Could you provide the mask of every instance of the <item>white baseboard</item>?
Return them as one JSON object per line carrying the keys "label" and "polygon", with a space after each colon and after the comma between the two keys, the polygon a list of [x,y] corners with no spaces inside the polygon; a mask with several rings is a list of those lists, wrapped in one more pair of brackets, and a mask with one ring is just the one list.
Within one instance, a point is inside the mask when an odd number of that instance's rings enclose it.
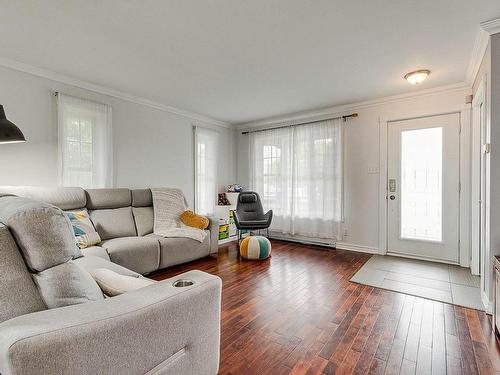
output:
{"label": "white baseboard", "polygon": [[336,244],[336,248],[338,249],[359,252],[374,254],[379,254],[379,249],[375,247],[366,246],[342,242],[337,242]]}

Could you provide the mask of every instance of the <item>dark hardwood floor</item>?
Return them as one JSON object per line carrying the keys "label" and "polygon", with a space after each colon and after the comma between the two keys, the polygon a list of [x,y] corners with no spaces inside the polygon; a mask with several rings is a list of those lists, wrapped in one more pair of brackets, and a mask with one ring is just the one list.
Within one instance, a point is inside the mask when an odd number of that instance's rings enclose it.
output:
{"label": "dark hardwood floor", "polygon": [[248,261],[238,258],[235,244],[219,248],[219,257],[208,258],[172,268],[154,276],[157,281],[193,269],[199,269],[219,276],[223,279],[221,353],[220,374],[366,374],[500,374],[500,349],[491,330],[490,317],[482,312],[349,282],[352,275],[369,259],[370,255],[277,241],[272,241],[273,249],[272,258],[264,261]]}

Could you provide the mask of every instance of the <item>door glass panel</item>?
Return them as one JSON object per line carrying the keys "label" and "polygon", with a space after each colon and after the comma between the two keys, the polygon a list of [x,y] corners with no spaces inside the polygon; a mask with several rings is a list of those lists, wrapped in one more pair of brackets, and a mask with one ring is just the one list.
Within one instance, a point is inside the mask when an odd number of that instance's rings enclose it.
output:
{"label": "door glass panel", "polygon": [[401,131],[401,203],[400,210],[401,220],[400,237],[406,239],[437,241],[442,241],[442,189],[443,127],[405,131]]}

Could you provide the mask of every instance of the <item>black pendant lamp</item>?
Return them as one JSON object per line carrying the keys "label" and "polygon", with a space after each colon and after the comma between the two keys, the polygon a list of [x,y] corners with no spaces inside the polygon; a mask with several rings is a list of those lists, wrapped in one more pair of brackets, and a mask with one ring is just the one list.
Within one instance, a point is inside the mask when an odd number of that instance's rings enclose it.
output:
{"label": "black pendant lamp", "polygon": [[0,144],[4,143],[17,143],[26,141],[24,136],[20,129],[14,124],[8,120],[7,120],[3,106],[4,105],[0,105]]}

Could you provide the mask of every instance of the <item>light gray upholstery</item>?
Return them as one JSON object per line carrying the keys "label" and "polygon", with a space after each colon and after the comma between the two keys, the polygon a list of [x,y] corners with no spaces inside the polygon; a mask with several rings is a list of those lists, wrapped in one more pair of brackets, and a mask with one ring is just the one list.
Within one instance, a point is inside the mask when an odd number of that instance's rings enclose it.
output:
{"label": "light gray upholstery", "polygon": [[209,221],[209,225],[208,229],[210,232],[210,254],[215,254],[215,256],[218,252],[219,232],[219,222],[217,218],[213,217],[208,217]]}
{"label": "light gray upholstery", "polygon": [[0,323],[17,316],[47,309],[42,300],[20,253],[9,231],[4,225],[0,224]]}
{"label": "light gray upholstery", "polygon": [[75,253],[76,245],[72,226],[62,210],[49,204],[26,198],[11,196],[0,197],[0,219],[7,225],[23,256],[25,263],[31,271],[35,272],[32,276],[38,288],[41,297],[48,308],[54,308],[103,298],[98,286],[87,272],[70,262]]}
{"label": "light gray upholstery", "polygon": [[132,207],[133,214],[136,226],[137,235],[144,236],[153,232],[154,222],[154,214],[153,207]]}
{"label": "light gray upholstery", "polygon": [[111,261],[136,272],[143,274],[152,272],[158,269],[160,258],[160,247],[158,242],[155,238],[141,237],[123,237],[102,241],[101,246],[106,249],[110,257]]}
{"label": "light gray upholstery", "polygon": [[[219,354],[221,279],[198,271],[193,271],[171,279],[109,299],[39,312],[18,317],[0,324],[0,371],[2,375],[25,374],[138,374],[153,373],[171,375],[214,375],[218,372]],[[184,288],[172,287],[173,280],[185,277],[196,282],[193,286]]]}
{"label": "light gray upholstery", "polygon": [[89,273],[71,261],[52,267],[44,271],[33,274],[33,278],[38,286],[41,295],[45,303],[49,309],[71,305],[93,301],[101,300],[104,298],[100,288]]}
{"label": "light gray upholstery", "polygon": [[9,196],[0,197],[0,219],[9,229],[23,255],[24,259],[30,270],[38,272],[73,259],[76,249],[76,245],[72,227],[66,215],[58,208],[48,204],[21,197]]}
{"label": "light gray upholstery", "polygon": [[99,257],[108,261],[110,261],[109,255],[105,249],[103,247],[99,246],[93,246],[86,248],[82,249],[82,254],[85,256],[94,256]]}
{"label": "light gray upholstery", "polygon": [[104,240],[121,237],[132,236],[136,236],[136,232],[134,220],[132,213],[132,207],[126,207],[111,209],[102,209],[90,211],[90,217],[101,239]]}
{"label": "light gray upholstery", "polygon": [[132,206],[135,207],[152,207],[153,203],[152,198],[152,193],[150,189],[133,189],[132,191],[131,189],[132,197]]}
{"label": "light gray upholstery", "polygon": [[202,243],[192,239],[186,238],[166,238],[154,234],[150,234],[145,237],[155,239],[160,243],[160,260],[159,269],[164,268],[201,258],[209,255],[210,247],[209,245],[211,236],[207,235]]}
{"label": "light gray upholstery", "polygon": [[70,210],[84,208],[86,205],[86,197],[85,192],[82,188],[76,187],[64,187],[60,188],[56,187],[45,187],[23,186],[2,186],[0,189],[0,194],[3,193],[15,195],[51,204],[60,208],[63,210]]}
{"label": "light gray upholstery", "polygon": [[[154,210],[152,204],[152,196],[151,189],[132,189],[120,188],[118,189],[90,189],[86,191],[80,189],[80,201],[75,200],[74,205],[82,205],[82,198],[86,203],[86,207],[89,212],[92,221],[102,241],[126,237],[145,236],[152,234],[154,225]],[[218,254],[218,238],[219,224],[217,218],[209,217],[209,224],[210,238],[202,244],[192,242],[188,239],[178,238],[172,240],[179,248],[169,255],[165,253],[162,260],[159,264],[160,268],[189,261],[212,254]],[[76,192],[77,188],[41,188],[33,187],[24,190],[13,187],[6,187],[7,192],[20,193],[27,191],[34,195],[40,189],[49,195],[50,189],[54,189],[57,193],[53,193],[53,201],[57,201],[57,194],[72,195],[65,192],[66,189]],[[100,243],[98,246],[87,249],[82,249],[82,253],[101,257],[105,259],[109,259],[107,252],[100,249]],[[134,260],[126,264],[139,269],[149,269],[149,264],[152,264],[151,259],[146,259],[147,267],[143,267]]]}
{"label": "light gray upholstery", "polygon": [[144,277],[133,277],[120,274],[105,268],[94,269],[91,274],[105,295],[110,297],[119,295],[149,286],[157,282],[157,281]]}
{"label": "light gray upholstery", "polygon": [[101,209],[108,209],[126,207],[131,205],[132,201],[130,189],[120,188],[114,189],[90,189],[86,190],[87,202],[87,208],[92,210]]}
{"label": "light gray upholstery", "polygon": [[73,262],[90,273],[97,269],[101,268],[105,268],[118,273],[125,276],[142,277],[142,275],[131,270],[97,256],[90,255],[86,255],[82,257],[74,260]]}

